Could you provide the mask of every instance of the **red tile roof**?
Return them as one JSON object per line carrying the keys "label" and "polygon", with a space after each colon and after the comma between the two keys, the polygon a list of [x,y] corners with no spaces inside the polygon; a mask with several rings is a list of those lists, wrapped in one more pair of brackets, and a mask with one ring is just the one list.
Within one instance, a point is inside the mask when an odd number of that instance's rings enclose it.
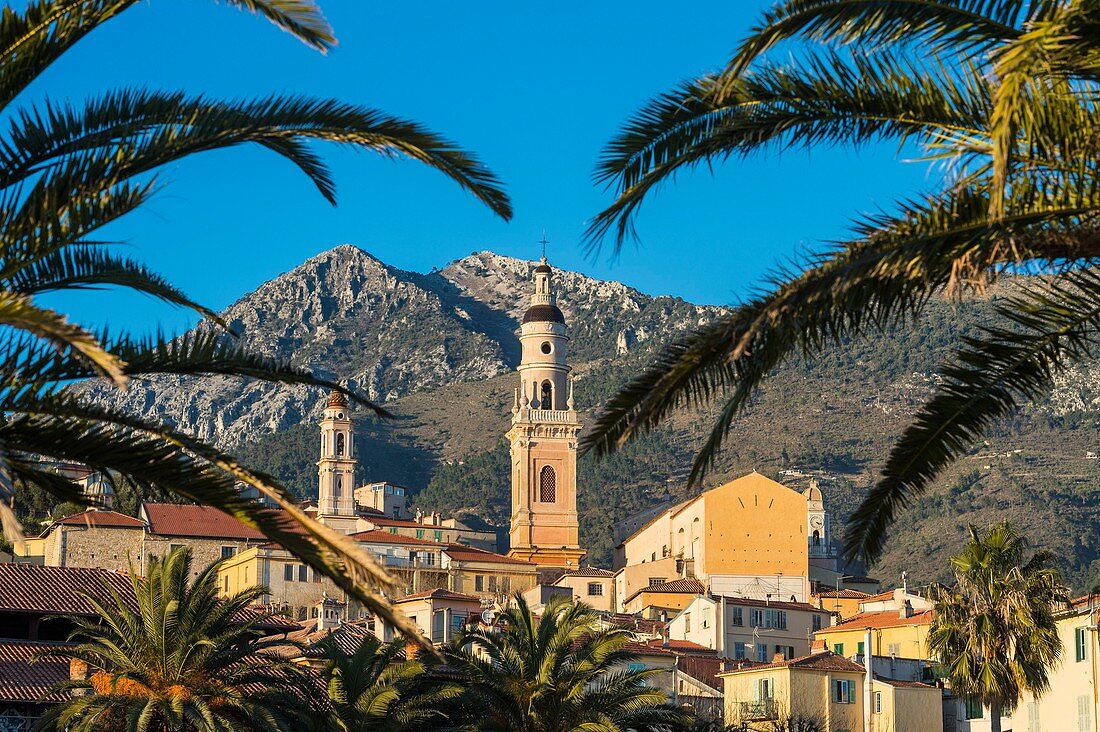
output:
{"label": "red tile roof", "polygon": [[639,589],[626,598],[625,602],[629,602],[643,592],[658,593],[704,594],[706,589],[702,582],[694,578],[683,578],[654,585],[645,586]]}
{"label": "red tile roof", "polygon": [[716,655],[717,651],[692,641],[669,639],[667,648],[664,644],[665,640],[661,638],[656,638],[646,642],[647,646],[665,648],[669,651],[699,654]]}
{"label": "red tile roof", "polygon": [[245,524],[234,517],[209,506],[159,503],[144,503],[144,510],[149,522],[149,533],[169,536],[245,540],[262,540],[266,538],[263,533]]}
{"label": "red tile roof", "polygon": [[822,613],[823,610],[814,605],[806,603],[790,601],[774,601],[760,600],[751,598],[733,597],[727,596],[727,603],[730,604],[754,607],[764,607],[789,610],[807,611],[811,612]]}
{"label": "red tile roof", "polygon": [[594,567],[583,567],[576,570],[567,570],[562,577],[570,576],[585,577],[610,578],[615,576],[615,573],[605,569]]}
{"label": "red tile roof", "polygon": [[413,520],[398,519],[388,518],[383,515],[377,516],[362,516],[365,520],[377,526],[406,528],[444,530],[448,527],[434,526],[427,524],[423,524]]}
{"label": "red tile roof", "polygon": [[818,597],[833,599],[851,599],[870,600],[872,596],[867,593],[848,588],[842,588],[839,592],[835,589],[823,589],[819,587],[813,594]]}
{"label": "red tile roof", "polygon": [[434,599],[464,601],[480,603],[479,597],[440,588],[404,596],[393,601],[395,605],[404,602],[425,599]]}
{"label": "red tile roof", "polygon": [[96,612],[78,593],[82,592],[98,597],[110,597],[104,586],[110,587],[125,597],[133,597],[132,585],[129,576],[103,569],[89,568],[51,567],[18,563],[0,563],[0,612],[17,612],[62,615],[92,615]]}
{"label": "red tile roof", "polygon": [[369,530],[350,535],[350,537],[364,543],[374,543],[424,545],[436,547],[442,549],[448,545],[442,543],[414,537],[403,536],[386,531],[376,530]]}
{"label": "red tile roof", "polygon": [[894,597],[894,590],[890,590],[873,595],[865,596],[863,599],[864,602],[876,602],[890,600]]}
{"label": "red tile roof", "polygon": [[901,617],[898,609],[863,613],[852,616],[836,626],[825,628],[817,632],[824,636],[832,632],[841,631],[861,630],[868,628],[874,629],[927,624],[931,624],[933,614],[931,610],[916,612],[908,618]]}
{"label": "red tile roof", "polygon": [[531,567],[537,567],[534,563],[459,544],[449,544],[444,551],[453,561],[468,562],[477,562],[498,563]]}
{"label": "red tile roof", "polygon": [[726,673],[739,673],[745,671],[754,671],[763,669],[788,667],[792,668],[860,673],[866,671],[863,666],[842,656],[836,654],[831,651],[824,651],[788,660],[770,663],[755,665],[741,669],[734,670]]}
{"label": "red tile roof", "polygon": [[718,674],[724,671],[727,663],[725,659],[719,658],[715,655],[688,654],[680,656],[677,660],[677,669],[681,672],[708,685],[717,690],[722,690],[723,686]]}
{"label": "red tile roof", "polygon": [[639,656],[651,656],[655,655],[664,656],[676,656],[671,650],[664,649],[660,645],[652,646],[646,643],[633,641],[625,644],[624,649]]}
{"label": "red tile roof", "polygon": [[52,522],[56,524],[75,526],[132,528],[144,528],[146,524],[142,520],[123,514],[108,510],[90,509],[84,512],[65,517]]}
{"label": "red tile roof", "polygon": [[48,694],[52,686],[69,679],[69,663],[67,659],[47,657],[31,664],[31,660],[41,653],[62,647],[66,644],[22,641],[5,641],[0,641],[0,702],[13,703],[37,703],[43,701],[59,701],[62,697]]}
{"label": "red tile roof", "polygon": [[898,688],[920,688],[933,689],[937,687],[932,685],[920,682],[899,680],[882,677],[876,675],[873,680]]}

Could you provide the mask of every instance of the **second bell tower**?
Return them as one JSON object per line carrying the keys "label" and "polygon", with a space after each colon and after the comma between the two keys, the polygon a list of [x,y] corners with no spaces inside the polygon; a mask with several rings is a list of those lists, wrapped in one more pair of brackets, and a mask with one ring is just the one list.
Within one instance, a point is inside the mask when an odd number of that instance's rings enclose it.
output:
{"label": "second bell tower", "polygon": [[509,555],[549,567],[577,567],[585,552],[580,548],[576,502],[576,462],[577,440],[581,427],[574,405],[570,369],[567,363],[568,338],[563,314],[557,306],[552,283],[552,270],[544,257],[534,269],[534,289],[530,306],[523,317],[520,336],[522,355],[518,370],[520,385],[516,390],[512,413],[512,425],[507,435],[511,448],[512,470],[512,506]]}

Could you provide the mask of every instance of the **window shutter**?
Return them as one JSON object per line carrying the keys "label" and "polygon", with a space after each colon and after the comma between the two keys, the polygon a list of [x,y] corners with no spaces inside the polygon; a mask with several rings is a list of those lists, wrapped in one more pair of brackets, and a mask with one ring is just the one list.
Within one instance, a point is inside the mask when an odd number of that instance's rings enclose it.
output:
{"label": "window shutter", "polygon": [[1091,732],[1091,724],[1090,701],[1089,696],[1079,696],[1077,700],[1078,704],[1078,724],[1080,732]]}

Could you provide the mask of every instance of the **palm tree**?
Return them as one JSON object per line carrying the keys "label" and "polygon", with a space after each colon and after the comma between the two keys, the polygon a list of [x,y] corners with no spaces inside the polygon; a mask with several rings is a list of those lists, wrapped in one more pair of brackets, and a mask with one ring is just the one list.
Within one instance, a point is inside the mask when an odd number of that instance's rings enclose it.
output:
{"label": "palm tree", "polygon": [[[375,110],[328,99],[273,95],[253,100],[226,101],[182,93],[133,88],[116,90],[80,103],[20,99],[21,92],[79,40],[135,4],[138,0],[29,0],[22,12],[6,4],[0,14],[0,106],[8,121],[0,135],[0,325],[5,326],[0,341],[0,526],[8,540],[21,540],[21,528],[9,504],[16,491],[31,485],[62,501],[86,502],[77,486],[51,470],[54,462],[77,462],[150,491],[163,491],[220,509],[257,528],[319,570],[401,629],[414,630],[367,586],[392,584],[388,575],[350,541],[306,517],[271,477],[245,468],[227,454],[162,423],[92,403],[66,386],[100,376],[123,388],[128,380],[160,373],[193,376],[219,374],[323,386],[343,392],[382,415],[385,411],[340,386],[284,361],[258,356],[239,347],[221,319],[136,261],[117,255],[97,231],[143,205],[160,187],[156,171],[196,153],[253,142],[293,162],[333,204],[336,198],[330,173],[309,143],[321,140],[421,162],[443,173],[504,219],[511,217],[510,203],[494,175],[470,154],[420,125]],[[174,340],[93,333],[35,301],[43,293],[104,287],[127,288],[200,313],[213,327]],[[330,27],[312,0],[229,0],[226,4],[252,11],[322,52],[335,42]],[[235,482],[248,483],[283,509],[270,512],[239,496]]]}
{"label": "palm tree", "polygon": [[263,639],[259,626],[272,617],[248,609],[269,590],[257,586],[225,598],[218,598],[218,570],[222,562],[209,565],[189,585],[192,563],[190,549],[176,549],[163,559],[151,558],[145,578],[133,577],[134,598],[123,597],[107,588],[103,597],[84,595],[98,615],[91,619],[73,619],[77,626],[70,637],[80,644],[59,649],[54,653],[87,666],[88,677],[60,684],[59,691],[75,692],[68,702],[51,709],[41,720],[39,728],[87,732],[106,729],[136,732],[295,729],[294,718],[309,707],[302,692],[310,682],[299,668],[268,650],[287,641],[274,637]]}
{"label": "palm tree", "polygon": [[959,696],[974,698],[990,709],[992,732],[1000,732],[1001,711],[1016,706],[1023,690],[1039,696],[1049,688],[1048,670],[1058,661],[1062,647],[1054,618],[1055,604],[1066,601],[1066,591],[1056,570],[1047,567],[1050,557],[1041,551],[1029,556],[1029,544],[1006,523],[999,523],[980,535],[975,527],[970,526],[970,540],[963,552],[951,558],[955,579],[954,587],[933,587],[934,611],[928,645]]}
{"label": "palm tree", "polygon": [[415,732],[426,729],[441,729],[449,725],[450,715],[455,714],[453,702],[461,692],[455,684],[438,681],[431,677],[423,660],[404,660],[405,642],[401,638],[385,644],[370,635],[364,637],[358,648],[350,656],[330,635],[319,646],[324,664],[322,675],[331,709],[331,728],[341,732]]}
{"label": "palm tree", "polygon": [[[770,372],[797,354],[812,356],[824,343],[876,332],[912,320],[936,295],[964,296],[1006,273],[1042,272],[995,306],[1004,325],[991,325],[965,343],[943,370],[944,381],[894,447],[879,481],[855,513],[845,544],[847,555],[872,560],[881,553],[887,529],[899,512],[996,420],[1047,391],[1066,365],[1093,352],[1100,323],[1100,275],[1091,266],[1100,254],[1100,148],[1095,100],[1100,88],[1100,5],[1077,0],[782,0],[750,32],[722,72],[685,82],[642,108],[607,147],[595,175],[615,190],[616,200],[593,220],[588,235],[593,252],[613,232],[616,250],[635,234],[632,217],[654,190],[682,170],[771,150],[828,145],[860,146],[887,140],[923,151],[925,159],[944,163],[942,184],[923,198],[898,202],[895,213],[863,217],[850,239],[776,275],[774,288],[669,346],[610,401],[583,446],[602,455],[663,422],[673,410],[720,400],[720,413],[693,464],[692,482],[710,469],[735,419]],[[799,45],[788,61],[770,61],[765,53],[788,41]]]}
{"label": "palm tree", "polygon": [[513,596],[513,606],[498,617],[504,629],[479,629],[465,634],[447,654],[446,661],[461,675],[465,689],[465,703],[476,718],[467,728],[481,731],[554,732],[579,729],[608,730],[669,730],[689,722],[688,715],[669,705],[665,692],[647,685],[647,681],[661,671],[632,668],[637,655],[627,648],[632,636],[626,629],[601,629],[598,614],[586,605],[556,598],[547,604],[537,619],[520,594]]}

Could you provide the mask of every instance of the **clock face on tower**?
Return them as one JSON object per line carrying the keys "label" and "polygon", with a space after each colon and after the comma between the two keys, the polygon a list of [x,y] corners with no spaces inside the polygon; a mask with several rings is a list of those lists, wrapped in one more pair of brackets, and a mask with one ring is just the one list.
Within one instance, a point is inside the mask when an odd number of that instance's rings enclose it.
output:
{"label": "clock face on tower", "polygon": [[809,522],[812,529],[820,530],[822,528],[823,524],[822,518],[818,516],[813,516]]}

